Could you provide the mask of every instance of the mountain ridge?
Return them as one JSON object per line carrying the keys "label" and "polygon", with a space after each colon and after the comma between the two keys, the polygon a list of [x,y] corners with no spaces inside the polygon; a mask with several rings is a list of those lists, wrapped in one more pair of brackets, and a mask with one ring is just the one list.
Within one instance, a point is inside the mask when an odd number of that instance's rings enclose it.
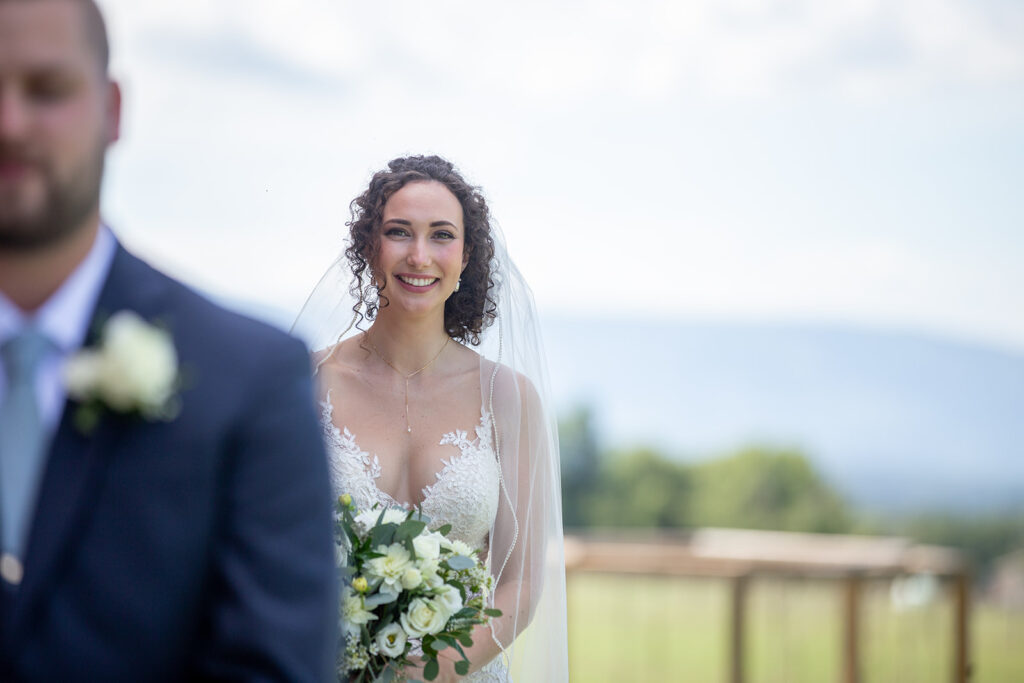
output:
{"label": "mountain ridge", "polygon": [[813,323],[718,321],[616,322],[591,318],[547,315],[544,326],[553,395],[561,411],[585,403],[595,412],[598,434],[606,446],[652,445],[676,457],[701,459],[753,444],[800,448],[853,502],[875,509],[937,508],[971,510],[1021,506],[1024,494],[1024,354],[924,333]]}

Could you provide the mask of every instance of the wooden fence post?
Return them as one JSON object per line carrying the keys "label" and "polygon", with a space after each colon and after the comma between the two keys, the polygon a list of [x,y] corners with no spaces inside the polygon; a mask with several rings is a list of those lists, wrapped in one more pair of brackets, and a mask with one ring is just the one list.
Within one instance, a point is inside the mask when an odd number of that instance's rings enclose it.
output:
{"label": "wooden fence post", "polygon": [[744,683],[744,668],[746,608],[747,592],[749,576],[741,574],[732,578],[731,587],[730,651],[730,683]]}
{"label": "wooden fence post", "polygon": [[843,670],[842,679],[843,683],[859,683],[860,679],[859,658],[860,604],[861,578],[856,574],[850,574],[843,581]]}
{"label": "wooden fence post", "polygon": [[964,572],[954,576],[953,581],[954,617],[954,641],[953,645],[954,661],[953,679],[954,683],[966,683],[970,680],[971,674],[969,624],[971,608],[970,601],[970,573]]}

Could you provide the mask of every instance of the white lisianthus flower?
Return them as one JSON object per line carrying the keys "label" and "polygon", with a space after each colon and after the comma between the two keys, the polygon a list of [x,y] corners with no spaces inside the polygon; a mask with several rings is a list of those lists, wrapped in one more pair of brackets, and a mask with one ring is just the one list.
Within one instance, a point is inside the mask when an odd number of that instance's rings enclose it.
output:
{"label": "white lisianthus flower", "polygon": [[350,589],[345,589],[341,601],[341,617],[344,630],[351,636],[359,635],[360,627],[378,618],[377,616],[365,608],[363,596],[354,594]]}
{"label": "white lisianthus flower", "polygon": [[393,622],[382,629],[377,635],[375,641],[378,651],[391,658],[397,657],[403,653],[407,639],[407,634],[399,623]]}
{"label": "white lisianthus flower", "polygon": [[423,578],[421,573],[416,567],[408,567],[402,575],[401,581],[402,587],[407,590],[412,590],[420,586],[423,582]]}
{"label": "white lisianthus flower", "polygon": [[439,539],[444,537],[439,534],[433,533],[423,533],[412,540],[413,546],[417,557],[427,560],[437,559],[440,555],[440,551],[441,547]]}
{"label": "white lisianthus flower", "polygon": [[382,557],[373,558],[366,563],[365,572],[369,577],[381,579],[382,583],[380,587],[381,592],[396,593],[402,591],[401,580],[407,568],[413,567],[411,555],[405,547],[399,544],[392,544],[388,546],[378,546],[375,552],[382,553]]}
{"label": "white lisianthus flower", "polygon": [[441,631],[447,623],[448,615],[443,606],[433,599],[415,598],[410,603],[407,612],[400,615],[400,623],[410,637],[420,638],[428,634],[435,634]]}
{"label": "white lisianthus flower", "polygon": [[446,584],[435,590],[435,601],[439,603],[446,611],[449,617],[450,617],[463,608],[463,600],[460,591],[453,586]]}

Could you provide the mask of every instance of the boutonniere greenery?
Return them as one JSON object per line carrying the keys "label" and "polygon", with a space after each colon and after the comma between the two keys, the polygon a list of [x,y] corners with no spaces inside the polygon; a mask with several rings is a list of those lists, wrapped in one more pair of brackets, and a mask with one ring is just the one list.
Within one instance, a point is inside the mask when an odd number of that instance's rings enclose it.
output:
{"label": "boutonniere greenery", "polygon": [[181,384],[177,355],[171,335],[167,330],[146,321],[132,311],[121,311],[110,317],[103,326],[96,346],[81,349],[70,358],[64,368],[64,378],[68,395],[81,403],[74,419],[79,429],[85,433],[90,433],[105,410],[127,415],[136,414],[149,421],[170,421],[180,413],[180,401],[177,393]]}

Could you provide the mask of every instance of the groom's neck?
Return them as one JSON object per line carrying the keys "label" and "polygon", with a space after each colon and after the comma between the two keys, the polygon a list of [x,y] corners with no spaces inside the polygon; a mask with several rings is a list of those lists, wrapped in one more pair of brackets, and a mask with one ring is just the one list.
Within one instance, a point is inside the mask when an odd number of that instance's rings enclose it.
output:
{"label": "groom's neck", "polygon": [[0,291],[26,314],[31,314],[41,307],[59,288],[88,254],[96,238],[99,227],[98,214],[57,243],[34,250],[25,251],[19,250],[8,251],[0,249]]}

